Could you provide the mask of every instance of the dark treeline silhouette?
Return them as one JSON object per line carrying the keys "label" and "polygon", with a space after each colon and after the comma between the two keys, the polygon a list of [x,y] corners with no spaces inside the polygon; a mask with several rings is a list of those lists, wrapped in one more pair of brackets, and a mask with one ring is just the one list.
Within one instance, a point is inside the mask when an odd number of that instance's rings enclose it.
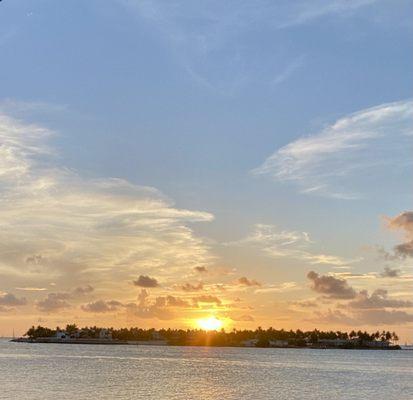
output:
{"label": "dark treeline silhouette", "polygon": [[[324,340],[343,340],[358,343],[378,341],[393,341],[397,342],[399,338],[395,332],[383,331],[377,331],[373,333],[358,330],[349,332],[335,331],[322,331],[315,329],[311,331],[275,329],[274,328],[250,330],[240,330],[234,329],[228,332],[224,330],[216,331],[208,331],[193,329],[160,329],[160,330],[133,327],[129,328],[108,328],[113,339],[125,341],[143,341],[162,340],[172,345],[199,345],[222,346],[239,346],[249,340],[255,340],[255,347],[267,347],[276,341],[281,341],[291,346],[305,347],[309,343],[316,344]],[[79,328],[74,324],[69,324],[63,329],[52,329],[40,326],[30,328],[25,335],[32,339],[55,336],[57,331],[62,330],[71,335],[75,334],[79,338],[99,338],[100,330],[105,329],[96,326]]]}

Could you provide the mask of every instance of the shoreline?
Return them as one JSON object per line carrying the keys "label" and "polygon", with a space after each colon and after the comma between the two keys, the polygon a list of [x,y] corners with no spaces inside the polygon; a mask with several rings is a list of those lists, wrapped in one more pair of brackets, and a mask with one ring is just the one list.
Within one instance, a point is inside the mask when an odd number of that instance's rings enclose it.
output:
{"label": "shoreline", "polygon": [[396,345],[380,348],[358,346],[348,347],[326,346],[322,345],[318,346],[270,346],[266,347],[256,346],[215,346],[207,345],[185,344],[171,344],[164,341],[134,341],[118,340],[96,339],[64,339],[64,340],[52,338],[26,339],[25,338],[15,338],[8,341],[13,343],[48,344],[71,344],[94,345],[109,345],[144,346],[191,347],[231,348],[260,349],[307,349],[330,350],[388,350],[392,351],[397,350],[413,350],[413,348],[409,348],[403,349],[403,347]]}

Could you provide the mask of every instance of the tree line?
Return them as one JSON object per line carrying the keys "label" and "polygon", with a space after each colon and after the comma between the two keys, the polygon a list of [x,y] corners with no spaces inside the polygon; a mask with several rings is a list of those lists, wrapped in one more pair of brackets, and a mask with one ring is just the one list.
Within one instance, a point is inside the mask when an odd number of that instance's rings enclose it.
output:
{"label": "tree line", "polygon": [[[236,346],[247,340],[258,339],[257,346],[266,347],[272,341],[278,340],[288,342],[289,345],[301,346],[305,346],[307,342],[316,344],[321,340],[327,339],[332,340],[336,339],[349,340],[370,341],[390,341],[397,342],[399,339],[395,332],[385,331],[378,331],[370,333],[361,330],[348,332],[338,331],[322,331],[315,329],[310,331],[275,329],[271,327],[267,329],[263,329],[260,327],[255,330],[240,330],[234,329],[227,332],[223,329],[219,331],[207,331],[196,329],[160,329],[160,330],[132,327],[130,328],[108,329],[114,339],[129,341],[146,341],[160,339],[167,341],[169,344],[182,345],[188,344],[195,345],[228,346]],[[52,329],[41,326],[33,326],[27,331],[25,335],[32,339],[43,337],[51,337],[55,336],[57,331],[63,330],[70,335],[76,333],[79,338],[99,338],[100,331],[105,328],[94,326],[90,327],[78,328],[76,324],[69,324],[63,329],[58,328]]]}

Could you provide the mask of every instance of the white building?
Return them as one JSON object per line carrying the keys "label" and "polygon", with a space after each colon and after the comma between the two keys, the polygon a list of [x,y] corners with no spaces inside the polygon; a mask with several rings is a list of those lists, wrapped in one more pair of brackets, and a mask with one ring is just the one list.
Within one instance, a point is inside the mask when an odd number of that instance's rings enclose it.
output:
{"label": "white building", "polygon": [[70,335],[67,334],[67,332],[59,330],[57,330],[56,333],[56,337],[57,339],[62,340],[70,338]]}
{"label": "white building", "polygon": [[269,346],[272,347],[284,347],[288,346],[288,341],[286,340],[269,340]]}
{"label": "white building", "polygon": [[107,329],[101,329],[99,333],[99,339],[113,340],[112,339],[112,333]]}
{"label": "white building", "polygon": [[245,347],[255,347],[258,342],[258,339],[249,339],[244,341],[243,340],[242,345]]}

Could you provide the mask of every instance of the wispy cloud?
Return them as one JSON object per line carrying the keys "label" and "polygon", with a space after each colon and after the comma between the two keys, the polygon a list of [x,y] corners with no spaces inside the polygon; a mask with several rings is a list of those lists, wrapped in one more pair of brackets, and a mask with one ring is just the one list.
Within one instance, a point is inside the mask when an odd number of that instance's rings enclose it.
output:
{"label": "wispy cloud", "polygon": [[255,293],[279,293],[286,292],[294,290],[301,289],[301,287],[295,282],[283,282],[285,283],[277,284],[270,284],[255,290]]}
{"label": "wispy cloud", "polygon": [[0,101],[0,112],[3,114],[15,117],[27,117],[27,115],[47,114],[56,113],[63,113],[68,111],[69,107],[65,105],[56,104],[42,101],[25,101],[8,98]]}
{"label": "wispy cloud", "polygon": [[378,2],[380,0],[354,0],[350,1],[342,0],[318,0],[314,1],[300,1],[290,2],[289,6],[286,10],[286,17],[284,21],[279,23],[279,28],[289,28],[300,25],[305,24],[322,17],[334,15],[341,16],[347,16],[361,8]]}
{"label": "wispy cloud", "polygon": [[271,83],[273,85],[278,85],[284,82],[290,78],[294,73],[294,72],[300,68],[304,65],[305,58],[306,57],[302,56],[294,60],[289,64],[275,76]]}
{"label": "wispy cloud", "polygon": [[[220,1],[194,2],[186,0],[163,1],[157,0],[117,0],[121,5],[125,6],[140,19],[150,24],[166,44],[170,52],[192,80],[204,88],[228,94],[250,83],[280,84],[289,78],[292,74],[303,62],[303,58],[289,55],[285,66],[286,55],[281,45],[277,47],[279,30],[299,26],[324,16],[345,16],[363,7],[376,2],[376,0],[356,0],[351,2],[342,0],[329,1],[329,0],[282,2],[269,2],[265,0],[258,0],[253,2],[233,1]],[[258,33],[264,38],[269,36],[273,38],[270,51],[263,51],[258,55],[251,45],[249,37]],[[273,74],[278,70],[282,70],[274,79]],[[256,57],[260,57],[258,63]]]}
{"label": "wispy cloud", "polygon": [[335,255],[319,253],[315,249],[314,243],[307,232],[280,230],[276,226],[267,224],[256,224],[251,233],[246,237],[237,241],[225,243],[228,246],[252,246],[262,251],[270,257],[278,258],[283,257],[297,259],[304,261],[311,265],[322,264],[336,266],[347,266],[359,261],[361,259],[346,259]]}
{"label": "wispy cloud", "polygon": [[[340,119],[325,128],[319,133],[297,139],[276,151],[259,167],[252,172],[258,175],[269,175],[277,182],[291,182],[297,185],[302,193],[312,193],[324,196],[346,199],[353,199],[362,195],[353,191],[353,182],[356,177],[358,181],[371,176],[373,170],[376,174],[390,166],[404,170],[411,162],[408,151],[413,129],[413,100],[407,100],[398,102],[383,104],[379,106],[363,110]],[[394,161],[394,154],[398,154],[398,162]]]}
{"label": "wispy cloud", "polygon": [[[155,268],[157,276],[167,279],[178,273],[191,272],[195,267],[203,268],[209,264],[212,258],[209,248],[202,239],[196,236],[190,227],[191,223],[212,221],[213,217],[210,213],[176,208],[171,200],[154,188],[135,185],[124,180],[112,178],[86,179],[80,173],[58,165],[51,156],[55,152],[46,144],[53,133],[41,126],[27,124],[3,114],[0,118],[0,201],[0,280],[8,285],[26,290],[41,287],[51,281],[56,283],[56,290],[66,291],[68,286],[73,287],[92,280],[100,290],[111,287],[111,291],[123,294],[134,289],[130,282],[140,273],[151,273]],[[69,302],[60,295],[50,295],[37,305],[43,311],[69,307]],[[111,284],[116,275],[117,287]]]}

